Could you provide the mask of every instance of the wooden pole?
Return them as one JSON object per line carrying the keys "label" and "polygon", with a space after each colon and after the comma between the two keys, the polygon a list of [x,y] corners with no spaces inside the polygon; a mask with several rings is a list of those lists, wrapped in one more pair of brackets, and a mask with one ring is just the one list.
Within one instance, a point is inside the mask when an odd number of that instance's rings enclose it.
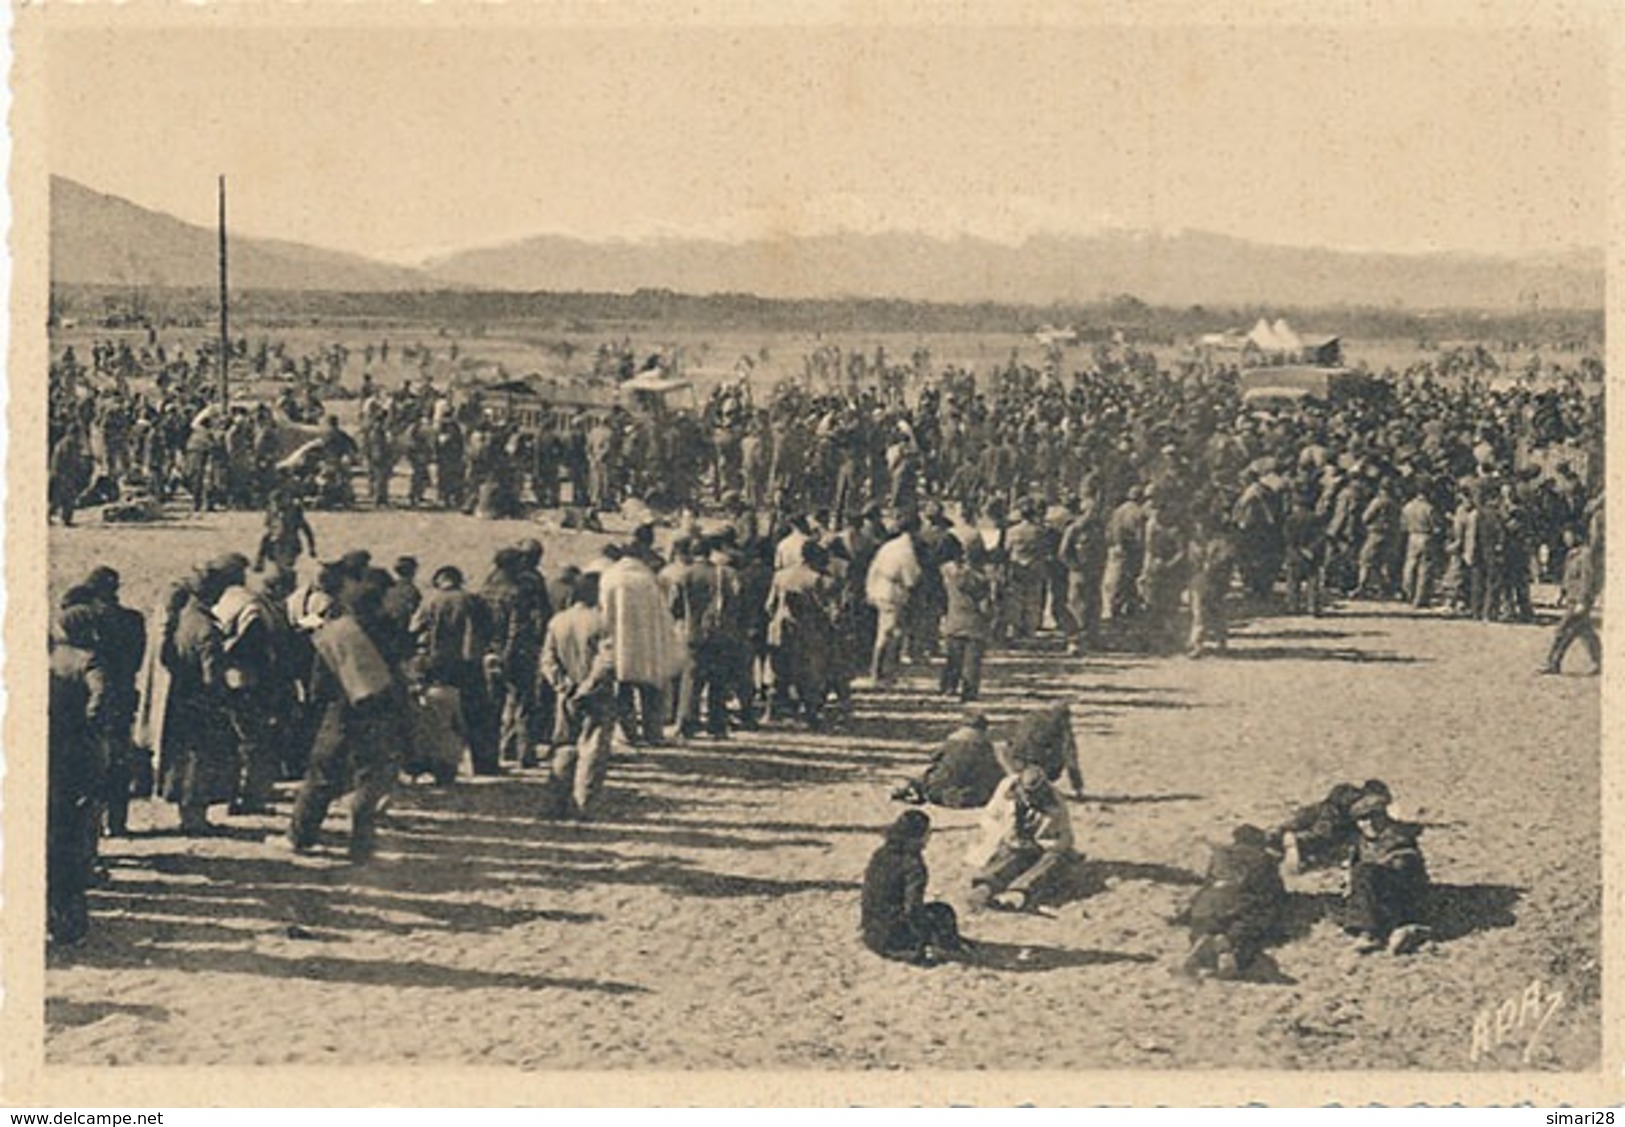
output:
{"label": "wooden pole", "polygon": [[229,363],[228,290],[225,176],[221,175],[218,182],[218,223],[220,323],[219,395],[221,409],[224,414],[229,408],[229,394],[228,371]]}

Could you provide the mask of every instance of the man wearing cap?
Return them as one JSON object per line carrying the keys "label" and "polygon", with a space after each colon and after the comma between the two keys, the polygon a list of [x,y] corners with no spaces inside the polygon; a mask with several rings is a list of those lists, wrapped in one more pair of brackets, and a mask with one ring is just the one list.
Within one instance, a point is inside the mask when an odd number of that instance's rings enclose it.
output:
{"label": "man wearing cap", "polygon": [[599,575],[583,574],[574,589],[574,601],[554,616],[549,624],[540,657],[540,668],[557,698],[551,769],[556,785],[567,792],[572,814],[585,818],[602,783],[608,763],[615,720],[614,660],[611,642],[599,609]]}
{"label": "man wearing cap", "polygon": [[946,596],[947,612],[942,625],[946,648],[946,658],[939,683],[940,693],[954,695],[967,702],[977,699],[980,693],[982,662],[991,630],[993,588],[979,566],[985,554],[979,537],[966,549],[957,537],[949,535],[941,543],[941,573]]}
{"label": "man wearing cap", "polygon": [[106,677],[95,654],[97,613],[89,604],[66,607],[58,616],[50,640],[47,750],[48,784],[46,863],[47,931],[53,943],[74,944],[83,939],[90,925],[86,894],[94,866],[98,796],[105,760],[107,721]]}
{"label": "man wearing cap", "polygon": [[1564,611],[1544,664],[1538,672],[1554,675],[1560,673],[1563,660],[1570,646],[1577,640],[1583,643],[1591,659],[1594,673],[1599,673],[1603,647],[1591,618],[1597,590],[1596,565],[1590,550],[1573,524],[1561,529],[1565,550],[1563,569],[1562,596]]}
{"label": "man wearing cap", "polygon": [[1042,624],[1047,573],[1053,554],[1048,529],[1040,522],[1038,501],[1024,498],[1018,508],[1019,520],[1006,531],[1006,543],[1009,563],[1004,620],[1010,624],[1012,638],[1019,640],[1031,639]]}
{"label": "man wearing cap", "polygon": [[312,677],[311,702],[321,717],[306,773],[291,815],[288,837],[295,852],[312,849],[331,803],[348,789],[351,793],[348,856],[353,863],[365,863],[374,853],[377,818],[399,772],[398,757],[409,741],[405,689],[395,665],[388,625],[380,613],[382,590],[375,578],[364,573],[358,580],[345,576],[339,591],[330,591],[338,602],[338,613],[325,621],[313,637],[318,657]]}
{"label": "man wearing cap", "polygon": [[457,689],[464,730],[468,735],[473,772],[479,775],[499,774],[498,721],[489,701],[483,663],[492,643],[491,613],[483,601],[463,588],[463,575],[456,566],[444,565],[434,572],[429,589],[413,620],[412,629],[426,681]]}
{"label": "man wearing cap", "polygon": [[1043,883],[1062,865],[1074,857],[1074,839],[1069,814],[1040,767],[1029,766],[1001,781],[984,810],[982,839],[971,860],[981,866],[971,880],[970,909],[976,912],[992,904],[1024,911],[1042,891]]}
{"label": "man wearing cap", "polygon": [[1130,486],[1125,500],[1114,508],[1106,523],[1107,558],[1103,588],[1108,612],[1114,621],[1121,621],[1139,610],[1138,582],[1144,558],[1146,517],[1142,504],[1144,493],[1140,484]]}
{"label": "man wearing cap", "polygon": [[1359,831],[1349,869],[1347,891],[1341,914],[1341,925],[1355,940],[1357,952],[1366,953],[1386,947],[1393,955],[1408,953],[1427,938],[1430,931],[1421,923],[1430,879],[1418,843],[1422,827],[1394,820],[1388,813],[1389,799],[1381,793],[1368,792],[1352,805],[1349,813]]}
{"label": "man wearing cap", "polygon": [[274,634],[280,622],[264,597],[246,587],[247,557],[233,552],[217,564],[224,587],[212,610],[222,634],[224,698],[237,749],[237,780],[230,811],[235,815],[269,813],[273,787],[279,772],[276,750],[270,737],[271,718],[287,701],[279,683],[278,651],[285,648]]}
{"label": "man wearing cap", "polygon": [[220,560],[200,568],[187,585],[160,654],[171,675],[163,714],[162,761],[160,765],[164,797],[179,807],[181,832],[188,836],[206,835],[215,829],[207,820],[208,806],[233,800],[237,779],[236,749],[226,705],[225,659],[222,633],[211,611],[227,584]]}
{"label": "man wearing cap", "polygon": [[120,576],[112,567],[95,567],[84,583],[92,597],[89,604],[95,612],[95,651],[105,677],[107,746],[107,765],[105,794],[107,831],[112,836],[125,836],[133,765],[132,728],[139,702],[137,684],[146,651],[146,621],[142,613],[119,602]]}
{"label": "man wearing cap", "polygon": [[422,600],[422,593],[414,581],[419,567],[415,556],[404,555],[395,559],[393,580],[383,599],[383,614],[403,633],[410,633],[411,623]]}

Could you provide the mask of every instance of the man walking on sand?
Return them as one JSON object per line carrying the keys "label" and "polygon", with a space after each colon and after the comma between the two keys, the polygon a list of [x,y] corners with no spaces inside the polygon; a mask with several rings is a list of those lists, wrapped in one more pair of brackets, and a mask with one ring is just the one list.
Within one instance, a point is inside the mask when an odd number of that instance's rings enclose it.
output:
{"label": "man walking on sand", "polygon": [[1584,644],[1592,661],[1592,674],[1600,673],[1602,654],[1601,642],[1591,618],[1597,589],[1595,563],[1590,547],[1586,545],[1577,530],[1571,526],[1563,529],[1562,534],[1566,549],[1562,586],[1564,614],[1555,634],[1545,663],[1537,672],[1550,675],[1559,674],[1568,648],[1578,639]]}

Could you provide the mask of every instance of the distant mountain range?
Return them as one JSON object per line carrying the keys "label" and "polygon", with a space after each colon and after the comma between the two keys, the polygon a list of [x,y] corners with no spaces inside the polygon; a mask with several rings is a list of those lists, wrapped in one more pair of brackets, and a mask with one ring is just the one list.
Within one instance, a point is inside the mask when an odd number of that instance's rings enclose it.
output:
{"label": "distant mountain range", "polygon": [[[776,298],[867,297],[946,302],[1077,303],[1126,293],[1158,305],[1366,305],[1383,307],[1515,309],[1537,301],[1543,308],[1601,308],[1604,299],[1605,257],[1601,248],[1515,259],[1463,254],[1400,255],[1275,246],[1198,231],[1166,235],[1118,231],[1089,235],[1040,235],[1016,246],[970,237],[943,239],[912,233],[841,233],[735,242],[679,237],[600,242],[546,235],[437,257],[414,269],[289,242],[232,236],[230,265],[234,289],[376,291],[448,288],[529,291],[747,293]],[[196,287],[215,284],[215,232],[57,177],[52,177],[51,278],[62,283]]]}
{"label": "distant mountain range", "polygon": [[[50,273],[53,283],[191,288],[217,286],[217,232],[85,187],[67,178],[52,176],[50,188]],[[231,234],[227,261],[231,286],[240,289],[364,291],[421,290],[438,284],[420,271],[384,264],[362,257],[279,240],[251,238]]]}

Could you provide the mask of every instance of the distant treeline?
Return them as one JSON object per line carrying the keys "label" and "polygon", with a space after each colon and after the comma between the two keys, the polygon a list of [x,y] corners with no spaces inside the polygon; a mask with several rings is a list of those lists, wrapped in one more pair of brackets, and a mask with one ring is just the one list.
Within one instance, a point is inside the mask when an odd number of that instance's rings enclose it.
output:
{"label": "distant treeline", "polygon": [[[604,333],[656,326],[797,332],[1003,333],[1032,331],[1042,326],[1076,328],[1082,340],[1101,339],[1118,330],[1133,338],[1172,341],[1232,328],[1248,329],[1261,317],[1289,317],[1299,328],[1357,339],[1401,339],[1432,343],[1444,341],[1601,342],[1606,319],[1602,310],[1424,311],[1355,306],[1303,307],[1291,305],[1157,307],[1126,294],[1094,303],[1039,306],[1000,303],[948,304],[872,298],[799,300],[763,298],[747,294],[688,295],[660,289],[618,293],[472,291],[340,292],[258,290],[232,293],[232,317],[265,327],[357,322],[434,324],[469,331],[519,322],[569,333]],[[52,317],[86,324],[145,326],[208,325],[218,314],[213,290],[56,285],[51,292]]]}

